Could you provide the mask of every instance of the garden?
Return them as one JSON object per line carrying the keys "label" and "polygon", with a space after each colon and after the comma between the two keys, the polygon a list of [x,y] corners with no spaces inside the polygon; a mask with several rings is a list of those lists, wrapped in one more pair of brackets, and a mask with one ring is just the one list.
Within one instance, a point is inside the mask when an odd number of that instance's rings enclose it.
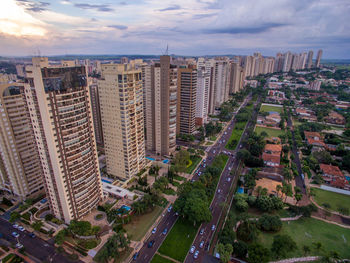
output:
{"label": "garden", "polygon": [[260,112],[275,112],[282,113],[283,109],[283,107],[281,107],[270,105],[262,105],[260,109]]}
{"label": "garden", "polygon": [[256,133],[260,135],[262,132],[266,132],[267,133],[269,138],[272,137],[279,137],[279,136],[284,134],[284,131],[280,129],[276,129],[264,127],[256,126],[255,131]]}
{"label": "garden", "polygon": [[313,196],[313,198],[317,204],[331,210],[347,215],[349,215],[350,205],[350,196],[338,193],[336,193],[324,190],[317,188],[311,188],[311,192]]}

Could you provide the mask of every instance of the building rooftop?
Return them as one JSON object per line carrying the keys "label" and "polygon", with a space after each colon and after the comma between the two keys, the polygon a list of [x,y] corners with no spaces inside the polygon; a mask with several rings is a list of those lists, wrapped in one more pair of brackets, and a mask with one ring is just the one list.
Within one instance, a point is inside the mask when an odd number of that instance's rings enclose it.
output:
{"label": "building rooftop", "polygon": [[344,177],[343,173],[341,171],[338,166],[329,165],[325,164],[320,164],[320,168],[323,172],[323,173],[334,176],[339,177]]}

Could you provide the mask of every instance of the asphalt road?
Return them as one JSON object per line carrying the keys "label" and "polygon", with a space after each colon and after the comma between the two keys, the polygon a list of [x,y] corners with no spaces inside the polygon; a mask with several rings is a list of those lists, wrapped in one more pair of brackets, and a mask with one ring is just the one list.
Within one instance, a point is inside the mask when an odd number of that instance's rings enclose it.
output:
{"label": "asphalt road", "polygon": [[[208,252],[209,247],[214,234],[222,212],[223,208],[221,204],[226,202],[230,191],[231,186],[234,180],[233,176],[231,175],[231,171],[237,169],[240,161],[236,158],[236,154],[239,149],[243,148],[242,143],[246,137],[246,130],[255,125],[250,121],[249,121],[243,134],[235,150],[233,151],[229,151],[224,148],[226,144],[231,135],[231,132],[236,122],[231,121],[226,134],[224,133],[220,140],[218,144],[209,151],[209,156],[213,155],[213,151],[215,151],[214,155],[221,153],[227,154],[229,157],[227,164],[221,176],[213,201],[211,205],[212,213],[212,219],[210,222],[202,224],[198,233],[192,245],[195,246],[195,251],[199,252],[198,256],[195,260],[194,254],[188,253],[184,263],[198,262],[202,262],[204,258]],[[255,112],[251,119],[254,120],[256,116]],[[250,98],[250,97],[244,102],[244,106]],[[220,143],[221,140],[224,143]],[[255,105],[258,103],[257,101]],[[201,248],[201,244],[203,245]]]}
{"label": "asphalt road", "polygon": [[18,241],[24,246],[26,252],[33,261],[38,262],[42,262],[44,261],[49,262],[70,263],[70,261],[60,254],[56,253],[55,248],[53,245],[45,241],[38,237],[32,238],[29,235],[29,233],[26,229],[23,233],[17,229],[13,228],[11,223],[1,218],[0,219],[0,233],[3,234],[3,238],[13,244],[17,244],[17,240],[11,234],[12,232],[16,232],[21,235],[18,237]]}
{"label": "asphalt road", "polygon": [[[203,173],[206,167],[212,163],[215,156],[225,151],[229,158],[226,166],[220,178],[215,195],[211,204],[212,214],[212,221],[203,225],[200,227],[205,229],[203,235],[197,235],[194,242],[196,249],[199,248],[200,241],[204,240],[205,242],[197,261],[202,262],[200,261],[204,254],[204,249],[215,231],[211,230],[212,225],[216,225],[220,217],[222,207],[219,205],[224,202],[226,198],[234,178],[230,174],[231,169],[236,169],[237,163],[235,157],[235,151],[229,151],[224,149],[225,146],[231,135],[235,122],[231,120],[225,131],[217,141],[210,149],[207,153],[207,158],[203,160],[192,179],[197,181],[199,177],[199,172]],[[166,213],[160,222],[157,227],[157,232],[153,234],[147,239],[138,253],[138,258],[134,261],[140,263],[150,262],[156,252],[164,240],[166,235],[161,234],[166,227],[169,231],[175,223],[178,217],[173,211]],[[246,98],[241,107],[245,106],[252,96]],[[186,258],[185,262],[193,262],[193,257],[192,256]],[[150,241],[154,241],[153,247],[149,248],[148,245]]]}

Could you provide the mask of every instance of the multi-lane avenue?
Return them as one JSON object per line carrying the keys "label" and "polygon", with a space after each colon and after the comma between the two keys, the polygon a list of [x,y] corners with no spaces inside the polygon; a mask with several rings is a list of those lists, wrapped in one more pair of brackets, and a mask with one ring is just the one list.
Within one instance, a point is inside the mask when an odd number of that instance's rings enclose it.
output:
{"label": "multi-lane avenue", "polygon": [[[238,162],[235,157],[237,151],[229,151],[224,148],[231,135],[231,133],[235,123],[233,118],[226,127],[221,136],[212,147],[208,150],[206,159],[204,159],[192,179],[194,180],[198,180],[199,176],[205,169],[204,164],[210,165],[216,156],[221,153],[227,154],[229,158],[220,178],[215,195],[211,203],[212,219],[209,223],[203,223],[199,230],[204,230],[198,232],[193,244],[199,252],[198,258],[194,260],[193,254],[189,254],[186,258],[185,262],[200,262],[205,253],[206,249],[210,245],[209,243],[216,229],[216,226],[221,214],[222,208],[221,203],[225,202],[226,199],[233,181],[232,175],[230,175],[231,171],[237,169]],[[157,226],[156,232],[150,235],[150,236],[144,243],[138,254],[136,261],[140,263],[150,262],[156,252],[164,240],[166,236],[162,233],[165,228],[169,231],[176,221],[178,217],[173,210],[165,213]],[[244,107],[251,98],[251,96],[248,96],[237,111],[242,107]],[[237,149],[241,148],[241,143],[238,143]],[[202,249],[200,247],[200,243],[204,241]],[[151,247],[149,247],[152,240],[154,242]]]}
{"label": "multi-lane avenue", "polygon": [[[7,241],[13,244],[17,244],[18,242],[24,246],[26,252],[29,256],[34,262],[52,262],[67,263],[72,262],[67,259],[61,254],[57,253],[54,246],[48,242],[45,241],[38,237],[30,237],[30,233],[26,230],[22,232],[12,227],[11,223],[1,218],[0,219],[0,232]],[[12,232],[16,232],[20,235],[18,238],[12,237]]]}

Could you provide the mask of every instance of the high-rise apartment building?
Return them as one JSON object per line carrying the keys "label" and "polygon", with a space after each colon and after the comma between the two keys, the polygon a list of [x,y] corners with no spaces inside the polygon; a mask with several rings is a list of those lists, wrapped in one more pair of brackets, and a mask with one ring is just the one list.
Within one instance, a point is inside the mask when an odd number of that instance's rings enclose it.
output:
{"label": "high-rise apartment building", "polygon": [[210,98],[210,104],[209,113],[214,113],[215,109],[220,107],[222,103],[229,99],[229,91],[228,87],[226,83],[228,79],[227,80],[228,72],[228,60],[224,58],[222,59],[218,59],[214,61],[213,62],[213,73],[212,80],[211,85],[212,83]]}
{"label": "high-rise apartment building", "polygon": [[73,63],[66,63],[67,66],[49,66],[47,58],[35,57],[33,61],[33,65],[26,68],[27,81],[32,88],[25,94],[28,102],[29,112],[35,113],[33,121],[33,128],[37,143],[44,176],[43,177],[48,200],[50,205],[50,209],[54,216],[63,220],[68,223],[73,219],[78,219],[86,215],[97,206],[103,197],[94,132],[91,110],[90,95],[85,66],[73,66]]}
{"label": "high-rise apartment building", "polygon": [[97,144],[102,147],[104,146],[101,117],[100,107],[99,94],[99,88],[96,82],[92,82],[89,86],[90,91],[91,103],[92,112],[94,128],[95,135],[96,141]]}
{"label": "high-rise apartment building", "polygon": [[170,63],[170,56],[160,56],[160,63],[157,63],[143,67],[143,72],[145,99],[146,117],[146,149],[161,155],[169,155],[176,150],[176,132],[177,98],[177,67]]}
{"label": "high-rise apartment building", "polygon": [[188,65],[187,67],[181,67],[178,69],[177,90],[177,122],[176,126],[177,134],[193,134],[195,131],[196,105],[197,81],[197,72],[196,67],[192,65]]}
{"label": "high-rise apartment building", "polygon": [[136,69],[134,65],[128,64],[102,64],[102,74],[101,78],[98,82],[101,111],[102,128],[104,137],[107,172],[109,175],[122,179],[129,179],[143,169],[145,165],[144,119],[143,110],[143,99],[142,78],[141,69]]}
{"label": "high-rise apartment building", "polygon": [[320,67],[320,63],[322,56],[323,52],[321,48],[319,51],[318,49],[318,51],[315,63],[315,67],[318,68]]}
{"label": "high-rise apartment building", "polygon": [[313,60],[313,52],[311,49],[308,53],[307,64],[306,66],[308,69],[312,68]]}
{"label": "high-rise apartment building", "polygon": [[26,93],[30,92],[30,86],[25,83],[14,83],[12,84],[1,84],[0,87],[0,176],[0,188],[13,194],[23,199],[44,189],[43,178],[43,172],[40,160],[38,147],[36,141],[33,124],[34,126],[35,113],[30,111],[31,107],[26,99]]}
{"label": "high-rise apartment building", "polygon": [[229,85],[229,89],[231,94],[239,92],[242,88],[243,89],[244,78],[244,74],[245,70],[236,62],[230,62],[229,69],[229,81],[228,79]]}
{"label": "high-rise apartment building", "polygon": [[208,73],[205,68],[206,67],[202,67],[197,69],[197,81],[196,102],[196,125],[202,125],[206,123],[207,123],[208,114],[209,100],[209,93],[211,80],[210,69]]}

